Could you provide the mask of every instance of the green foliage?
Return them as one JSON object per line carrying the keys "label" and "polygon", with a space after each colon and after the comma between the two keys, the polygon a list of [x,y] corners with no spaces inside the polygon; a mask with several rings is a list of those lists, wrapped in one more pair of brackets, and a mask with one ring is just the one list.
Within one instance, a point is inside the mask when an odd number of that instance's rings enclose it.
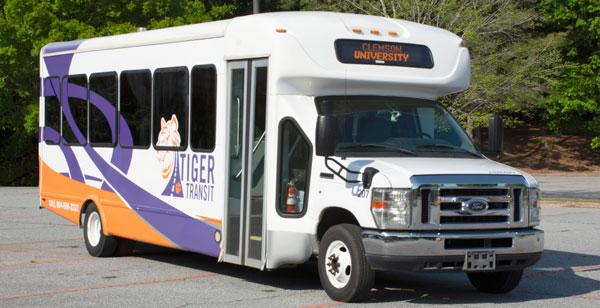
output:
{"label": "green foliage", "polygon": [[594,149],[600,147],[600,0],[557,0],[551,1],[547,10],[548,20],[546,27],[548,32],[565,32],[566,40],[562,47],[562,54],[567,67],[562,74],[560,82],[554,89],[553,93],[540,103],[544,108],[543,116],[553,131],[564,131],[583,130],[596,136],[591,145]]}
{"label": "green foliage", "polygon": [[65,41],[132,32],[136,31],[137,27],[145,27],[151,29],[213,20],[232,16],[235,10],[235,6],[224,1],[213,1],[207,6],[207,1],[179,0],[148,0],[140,1],[118,0],[0,0],[0,163],[3,167],[3,171],[0,175],[0,185],[37,185],[37,146],[38,120],[39,78],[39,54],[42,47],[50,42]]}

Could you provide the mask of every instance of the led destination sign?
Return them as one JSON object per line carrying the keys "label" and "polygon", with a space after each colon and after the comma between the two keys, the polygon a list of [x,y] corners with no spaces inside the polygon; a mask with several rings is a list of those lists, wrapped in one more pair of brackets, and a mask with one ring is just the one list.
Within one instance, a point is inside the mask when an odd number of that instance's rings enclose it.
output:
{"label": "led destination sign", "polygon": [[433,68],[433,61],[430,49],[426,46],[413,44],[388,42],[359,40],[343,39],[339,39],[335,41],[335,47],[337,59],[342,63],[384,65],[413,67],[424,68]]}

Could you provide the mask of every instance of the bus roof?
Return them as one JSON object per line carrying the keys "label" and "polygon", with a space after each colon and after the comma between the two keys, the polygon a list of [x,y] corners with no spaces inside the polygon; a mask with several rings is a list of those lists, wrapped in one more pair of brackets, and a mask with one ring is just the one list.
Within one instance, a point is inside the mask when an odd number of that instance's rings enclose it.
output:
{"label": "bus roof", "polygon": [[[280,69],[278,76],[280,81],[284,81],[278,89],[279,94],[303,93],[310,95],[322,95],[322,90],[339,88],[340,94],[352,94],[352,89],[372,88],[395,92],[404,91],[409,95],[424,98],[433,98],[466,89],[470,81],[470,67],[468,50],[462,46],[462,39],[446,30],[406,21],[382,17],[328,12],[278,12],[243,16],[227,20],[197,24],[68,42],[52,43],[42,49],[41,57],[70,53],[77,53],[136,47],[217,38],[225,39],[224,50],[210,52],[222,52],[224,60],[270,57],[270,68]],[[368,65],[352,63],[342,63],[336,53],[334,42],[341,39],[404,44],[413,44],[425,46],[431,51],[432,67],[401,67],[389,65]],[[390,91],[392,85],[400,85]]]}

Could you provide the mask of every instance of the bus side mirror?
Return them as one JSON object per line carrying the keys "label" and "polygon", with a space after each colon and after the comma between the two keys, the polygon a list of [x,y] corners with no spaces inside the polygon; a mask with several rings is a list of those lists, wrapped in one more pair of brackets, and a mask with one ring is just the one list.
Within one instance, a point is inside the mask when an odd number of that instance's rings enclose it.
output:
{"label": "bus side mirror", "polygon": [[488,151],[498,156],[501,154],[503,145],[503,118],[500,116],[491,116],[489,119],[488,142]]}
{"label": "bus side mirror", "polygon": [[335,151],[337,139],[337,120],[334,116],[328,115],[319,115],[317,120],[316,135],[316,154],[319,156],[333,156]]}

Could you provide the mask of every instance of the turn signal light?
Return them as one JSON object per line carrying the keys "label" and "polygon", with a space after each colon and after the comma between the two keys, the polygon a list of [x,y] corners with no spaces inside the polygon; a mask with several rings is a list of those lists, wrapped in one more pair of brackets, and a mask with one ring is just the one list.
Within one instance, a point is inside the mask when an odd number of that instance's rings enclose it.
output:
{"label": "turn signal light", "polygon": [[372,204],[372,208],[377,209],[387,209],[387,203],[382,201],[373,201]]}

